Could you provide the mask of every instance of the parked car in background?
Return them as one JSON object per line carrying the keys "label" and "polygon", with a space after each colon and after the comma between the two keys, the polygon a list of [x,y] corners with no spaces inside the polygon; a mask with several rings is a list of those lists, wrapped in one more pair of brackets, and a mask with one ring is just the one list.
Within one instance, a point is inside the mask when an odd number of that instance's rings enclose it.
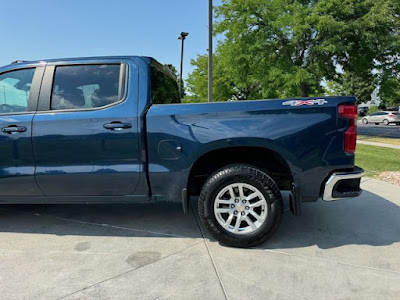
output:
{"label": "parked car in background", "polygon": [[363,106],[359,105],[358,108],[358,115],[360,116],[364,116],[368,113],[369,107],[367,106]]}
{"label": "parked car in background", "polygon": [[400,125],[400,113],[398,112],[384,111],[380,111],[367,116],[363,117],[362,122],[363,124],[374,123],[378,125],[381,123],[385,124],[383,125],[388,125],[392,123],[395,123],[396,125]]}
{"label": "parked car in background", "polygon": [[387,107],[385,110],[387,111],[400,112],[400,106],[390,106],[392,107]]}

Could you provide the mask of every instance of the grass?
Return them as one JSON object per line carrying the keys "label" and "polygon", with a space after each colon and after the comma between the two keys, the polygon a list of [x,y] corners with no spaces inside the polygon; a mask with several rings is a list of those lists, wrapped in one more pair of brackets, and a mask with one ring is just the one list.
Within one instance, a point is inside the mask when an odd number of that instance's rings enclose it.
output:
{"label": "grass", "polygon": [[377,137],[366,136],[362,135],[358,135],[358,140],[376,142],[385,143],[387,144],[400,145],[400,139],[393,138]]}
{"label": "grass", "polygon": [[358,144],[355,157],[356,157],[356,165],[364,169],[366,176],[374,177],[385,171],[396,171],[400,172],[400,150],[383,147],[374,146]]}

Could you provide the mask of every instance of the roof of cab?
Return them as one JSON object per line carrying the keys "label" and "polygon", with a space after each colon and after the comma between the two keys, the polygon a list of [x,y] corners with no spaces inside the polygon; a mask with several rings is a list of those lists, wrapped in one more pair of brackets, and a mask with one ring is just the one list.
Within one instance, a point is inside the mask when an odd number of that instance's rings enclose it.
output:
{"label": "roof of cab", "polygon": [[100,60],[124,59],[142,59],[148,64],[155,60],[154,58],[145,56],[137,56],[131,55],[133,56],[104,56],[82,57],[61,58],[55,59],[47,59],[31,61],[19,60],[14,61],[13,63],[0,67],[2,68],[10,66],[22,65],[31,64],[36,64],[52,62],[69,61]]}

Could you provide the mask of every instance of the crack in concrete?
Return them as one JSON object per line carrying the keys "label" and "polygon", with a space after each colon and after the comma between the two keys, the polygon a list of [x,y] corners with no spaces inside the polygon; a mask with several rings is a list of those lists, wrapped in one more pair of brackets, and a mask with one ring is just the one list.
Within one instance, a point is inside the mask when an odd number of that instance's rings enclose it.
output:
{"label": "crack in concrete", "polygon": [[49,217],[61,220],[78,223],[88,225],[98,226],[108,228],[131,231],[135,232],[150,233],[148,234],[159,235],[168,237],[185,238],[190,238],[189,236],[185,236],[181,235],[164,233],[160,232],[146,230],[133,228],[118,226],[109,224],[101,223],[97,223],[84,221],[73,219],[59,217],[46,215],[46,217]]}

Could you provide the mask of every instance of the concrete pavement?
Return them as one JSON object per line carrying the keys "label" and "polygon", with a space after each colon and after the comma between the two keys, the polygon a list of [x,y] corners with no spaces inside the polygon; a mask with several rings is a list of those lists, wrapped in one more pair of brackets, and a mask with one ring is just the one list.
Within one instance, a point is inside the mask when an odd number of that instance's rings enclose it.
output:
{"label": "concrete pavement", "polygon": [[367,177],[362,184],[365,191],[359,198],[338,202],[326,203],[322,201],[303,205],[303,215],[299,219],[286,211],[282,225],[273,238],[255,249],[236,249],[224,247],[210,237],[198,223],[198,215],[194,213],[183,215],[179,206],[163,205],[39,205],[4,205],[0,207],[0,299],[244,299],[322,299],[397,299],[400,294],[400,187]]}

